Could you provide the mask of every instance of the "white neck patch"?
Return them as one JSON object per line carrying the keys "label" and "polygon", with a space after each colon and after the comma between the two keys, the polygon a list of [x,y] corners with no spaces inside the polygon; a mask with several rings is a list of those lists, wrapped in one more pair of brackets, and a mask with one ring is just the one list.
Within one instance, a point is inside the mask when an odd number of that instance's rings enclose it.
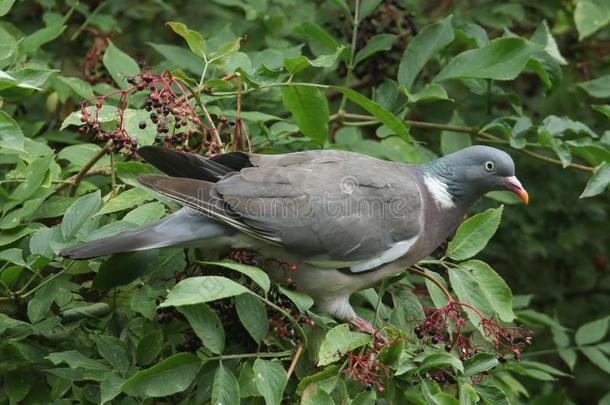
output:
{"label": "white neck patch", "polygon": [[446,208],[452,208],[456,206],[449,191],[448,190],[447,184],[442,181],[439,177],[432,175],[424,175],[424,182],[434,201],[437,205]]}

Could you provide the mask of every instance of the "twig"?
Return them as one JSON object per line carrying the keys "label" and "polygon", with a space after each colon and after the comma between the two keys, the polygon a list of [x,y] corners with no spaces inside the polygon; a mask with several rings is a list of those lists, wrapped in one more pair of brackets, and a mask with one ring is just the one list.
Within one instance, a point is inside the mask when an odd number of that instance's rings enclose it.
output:
{"label": "twig", "polygon": [[177,79],[185,85],[191,94],[202,111],[208,123],[216,146],[222,150],[223,144],[217,129],[208,111],[201,100],[200,94],[194,90],[190,84],[183,80]]}
{"label": "twig", "polygon": [[287,379],[291,379],[290,378],[295,369],[299,359],[303,351],[303,347],[302,343],[299,342],[296,347],[296,350],[293,357],[290,365],[287,372]]}
{"label": "twig", "polygon": [[239,359],[248,358],[273,358],[286,357],[290,356],[295,352],[292,350],[288,350],[280,352],[254,353],[234,354],[229,355],[225,355],[213,357],[205,358],[206,361],[219,360]]}
{"label": "twig", "polygon": [[429,275],[424,272],[410,267],[406,270],[408,271],[415,274],[427,279],[437,286],[442,292],[444,294],[448,301],[452,301],[453,299],[448,290],[437,280],[433,277]]}
{"label": "twig", "polygon": [[[495,141],[502,141],[502,139],[494,135],[474,127],[466,127],[413,120],[405,120],[403,121],[413,127],[427,129],[444,130],[454,132],[467,133],[487,139]],[[375,117],[371,115],[355,114],[347,113],[341,111],[330,116],[330,121],[339,120],[344,118],[367,121],[376,121]],[[540,160],[562,166],[564,165],[561,161],[527,149],[521,148],[516,148],[509,146],[512,149]],[[594,172],[595,168],[591,166],[574,163],[570,163],[565,167],[568,167],[588,172]]]}
{"label": "twig", "polygon": [[[67,182],[62,183],[58,185],[54,191],[55,194],[60,191],[67,186],[71,184],[72,188],[69,196],[74,196],[75,192],[83,177],[87,176],[91,168],[111,149],[112,145],[112,139],[106,143],[106,144],[102,149],[85,164],[77,174],[69,178]],[[105,173],[108,169],[103,167]]]}

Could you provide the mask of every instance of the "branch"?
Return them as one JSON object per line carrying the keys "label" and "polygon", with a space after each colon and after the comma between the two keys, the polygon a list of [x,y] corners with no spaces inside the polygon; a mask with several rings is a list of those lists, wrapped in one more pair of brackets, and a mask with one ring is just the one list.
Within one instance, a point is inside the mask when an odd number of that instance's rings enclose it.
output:
{"label": "branch", "polygon": [[296,347],[296,350],[292,359],[291,363],[287,372],[287,379],[291,379],[290,378],[295,369],[299,359],[303,351],[303,347],[302,343],[299,342]]}
{"label": "branch", "polygon": [[[495,141],[502,141],[502,139],[490,133],[478,129],[474,127],[466,127],[451,125],[412,120],[405,120],[403,121],[413,127],[420,128],[451,131],[453,132],[468,133],[483,138]],[[364,121],[373,121],[378,122],[375,117],[371,115],[353,114],[342,112],[338,112],[330,117],[330,121],[339,120],[345,118]],[[510,148],[524,154],[549,163],[564,166],[561,161],[527,149],[521,149],[506,145]],[[587,172],[594,172],[595,168],[591,166],[575,163],[571,163],[565,166]]]}

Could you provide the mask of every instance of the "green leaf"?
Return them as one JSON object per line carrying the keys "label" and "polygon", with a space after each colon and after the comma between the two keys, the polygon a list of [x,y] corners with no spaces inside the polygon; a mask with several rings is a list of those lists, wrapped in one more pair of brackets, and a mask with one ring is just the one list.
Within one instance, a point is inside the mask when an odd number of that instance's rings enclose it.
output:
{"label": "green leaf", "polygon": [[304,22],[300,27],[301,32],[308,38],[328,48],[333,51],[339,47],[340,45],[334,38],[318,25],[312,22]]}
{"label": "green leaf", "polygon": [[124,89],[132,86],[126,81],[127,77],[138,74],[140,71],[138,64],[127,54],[118,48],[110,41],[103,57],[103,63],[116,84],[117,84]]}
{"label": "green leaf", "polygon": [[210,53],[208,62],[216,61],[221,62],[228,56],[235,53],[241,48],[242,38],[236,38],[221,45],[213,52]]}
{"label": "green leaf", "polygon": [[332,86],[332,89],[344,94],[347,98],[361,107],[377,118],[381,122],[405,140],[409,142],[412,142],[411,136],[405,122],[399,119],[380,105],[371,100],[363,95],[352,89],[335,86]]}
{"label": "green leaf", "polygon": [[583,346],[599,342],[607,334],[609,325],[610,317],[605,317],[600,319],[587,323],[579,327],[575,335],[575,341],[578,346]]}
{"label": "green leaf", "polygon": [[452,16],[449,16],[442,20],[427,26],[414,38],[410,41],[402,56],[398,71],[398,75],[397,80],[405,89],[410,90],[418,74],[429,60],[440,50],[453,41],[454,37],[454,33],[452,25]]}
{"label": "green leaf", "polygon": [[202,58],[205,58],[206,46],[205,41],[203,37],[199,32],[192,30],[188,29],[186,25],[178,22],[168,22],[167,24],[173,31],[184,39],[187,43],[191,51],[196,55]]}
{"label": "green leaf", "polygon": [[407,91],[407,97],[411,103],[416,103],[420,101],[443,100],[453,101],[449,98],[445,88],[436,83],[432,83],[425,86],[425,87],[416,93],[412,94]]}
{"label": "green leaf", "polygon": [[323,144],[327,137],[328,131],[329,110],[328,103],[324,95],[320,89],[314,87],[297,85],[282,87],[282,97],[283,103],[287,110],[291,112],[301,132],[314,140],[319,144]]}
{"label": "green leaf", "polygon": [[340,46],[333,54],[322,55],[312,60],[302,55],[294,57],[284,59],[284,66],[289,73],[292,74],[298,73],[298,72],[311,66],[316,67],[328,68],[334,65],[338,57],[345,48]]}
{"label": "green leaf", "polygon": [[22,41],[20,45],[22,51],[26,53],[30,53],[34,52],[43,45],[47,43],[52,41],[61,35],[66,28],[62,21],[58,23],[54,24],[38,30],[35,32],[25,37]]}
{"label": "green leaf", "polygon": [[222,323],[214,311],[203,303],[183,306],[177,308],[186,318],[195,333],[202,341],[205,347],[214,353],[219,354],[223,352],[225,343],[225,336]]}
{"label": "green leaf", "polygon": [[[461,267],[448,273],[451,285],[460,302],[471,305],[479,310],[485,317],[489,318],[493,313],[492,307],[487,298],[485,293],[474,277],[465,268]],[[482,332],[482,327],[480,324],[481,319],[477,312],[465,306],[464,309],[472,323]]]}
{"label": "green leaf", "polygon": [[67,86],[78,96],[84,99],[90,98],[94,96],[92,88],[90,84],[79,78],[75,77],[71,77],[57,76],[56,79],[63,83]]}
{"label": "green leaf", "polygon": [[92,336],[92,340],[95,342],[98,352],[114,369],[120,373],[126,373],[130,366],[130,357],[125,349],[121,340],[112,336]]}
{"label": "green leaf", "polygon": [[166,62],[162,65],[170,69],[182,69],[194,74],[201,74],[203,67],[201,59],[188,50],[178,46],[148,42],[146,43],[154,49],[165,58]]}
{"label": "green leaf", "polygon": [[85,356],[81,353],[75,350],[74,350],[52,353],[45,357],[46,359],[50,361],[55,365],[66,363],[71,368],[82,368],[92,370],[108,370],[108,367],[97,361],[89,358]]}
{"label": "green leaf", "polygon": [[61,225],[61,232],[65,240],[71,239],[86,221],[91,218],[101,205],[101,194],[99,190],[98,191],[79,197],[67,210],[63,218]]}
{"label": "green leaf", "polygon": [[605,75],[592,80],[578,83],[577,85],[587,92],[591,96],[597,98],[606,98],[610,97],[610,75]]}
{"label": "green leaf", "polygon": [[24,370],[12,370],[4,375],[4,390],[11,404],[24,403],[22,401],[30,391],[33,383],[31,376],[31,373]]}
{"label": "green leaf", "polygon": [[155,196],[147,189],[140,187],[135,187],[122,192],[107,202],[95,215],[96,216],[128,209],[146,202],[155,198]]}
{"label": "green leaf", "polygon": [[201,276],[199,277],[192,277],[181,281],[168,293],[167,298],[159,307],[162,307],[190,305],[208,302],[249,292],[247,288],[229,279],[219,276]]}
{"label": "green leaf", "polygon": [[503,389],[497,386],[493,385],[489,385],[475,384],[474,387],[476,391],[483,400],[485,404],[496,405],[512,405]]}
{"label": "green leaf", "polygon": [[586,186],[584,190],[581,194],[579,198],[586,198],[595,196],[600,194],[605,191],[610,183],[610,164],[605,162],[604,162],[595,169],[594,173],[588,181]]}
{"label": "green leaf", "polygon": [[138,207],[128,213],[123,217],[123,221],[130,222],[141,226],[149,224],[163,217],[165,213],[165,209],[164,205],[158,202],[152,202]]}
{"label": "green leaf", "polygon": [[503,322],[512,322],[516,316],[513,312],[512,292],[507,284],[487,263],[477,260],[469,260],[468,262],[462,263],[459,266],[473,276],[480,287],[484,295],[494,311]]}
{"label": "green leaf", "polygon": [[596,347],[581,347],[581,352],[595,365],[605,372],[610,374],[610,360],[601,350]]}
{"label": "green leaf", "polygon": [[459,388],[459,397],[460,405],[476,405],[480,398],[476,391],[472,385],[466,382],[460,381]]}
{"label": "green leaf", "polygon": [[145,335],[140,341],[137,346],[136,351],[136,359],[138,364],[142,365],[146,365],[152,362],[160,353],[163,347],[163,334],[161,330],[157,329]]}
{"label": "green leaf", "polygon": [[114,255],[108,260],[103,262],[97,274],[93,280],[92,289],[102,291],[129,284],[138,278],[150,272],[160,252],[153,250],[146,250],[144,251],[119,253]]}
{"label": "green leaf", "polygon": [[280,286],[278,286],[279,291],[283,294],[287,296],[295,305],[299,310],[300,312],[304,313],[313,306],[314,302],[312,298],[308,295],[302,292],[289,290]]}
{"label": "green leaf", "polygon": [[389,50],[398,36],[391,34],[377,34],[370,38],[362,49],[357,52],[354,59],[354,66],[376,53]]}
{"label": "green leaf", "polygon": [[254,266],[238,263],[232,260],[224,259],[226,260],[211,262],[203,262],[204,264],[218,266],[226,268],[237,271],[245,275],[250,278],[263,289],[265,293],[269,292],[270,286],[270,280],[267,274],[262,270]]}
{"label": "green leaf", "polygon": [[461,53],[452,59],[433,80],[437,82],[452,79],[478,79],[511,80],[517,77],[521,71],[525,68],[527,62],[533,52],[537,50],[537,46],[521,38],[515,37],[507,37],[493,40],[483,47],[478,49],[469,50]]}
{"label": "green leaf", "polygon": [[266,308],[262,301],[250,294],[242,294],[235,297],[235,302],[237,313],[242,324],[258,345],[262,340],[268,333],[268,320]]}
{"label": "green leaf", "polygon": [[0,111],[0,147],[3,148],[13,149],[19,151],[24,152],[24,137],[21,129],[15,120],[10,115],[3,111]]}
{"label": "green leaf", "polygon": [[212,389],[211,400],[212,404],[222,405],[239,404],[240,400],[239,388],[239,384],[233,373],[221,363],[215,372]]}
{"label": "green leaf", "polygon": [[285,386],[287,382],[287,375],[285,370],[279,361],[270,361],[257,358],[254,363],[253,368],[256,386],[261,395],[264,397],[266,405],[277,405],[281,403]]}
{"label": "green leaf", "polygon": [[488,353],[476,353],[476,354],[464,361],[464,374],[467,376],[473,376],[478,374],[484,371],[489,370],[498,365],[498,361],[495,355]]}
{"label": "green leaf", "polygon": [[348,324],[341,324],[328,331],[319,349],[319,357],[318,366],[323,366],[339,360],[341,356],[352,350],[365,345],[371,342],[372,336],[363,333],[350,331]]}
{"label": "green leaf", "polygon": [[607,105],[599,104],[595,104],[591,105],[592,108],[593,109],[601,113],[610,119],[610,105],[606,104]]}
{"label": "green leaf", "polygon": [[123,384],[123,380],[119,377],[112,373],[106,373],[103,380],[100,385],[100,405],[109,402],[121,393],[121,385]]}
{"label": "green leaf", "polygon": [[453,368],[456,371],[464,372],[464,367],[462,363],[458,358],[453,355],[449,353],[434,353],[428,355],[424,357],[420,366],[420,371],[426,370],[431,368],[444,367],[448,366]]}
{"label": "green leaf", "polygon": [[184,391],[188,388],[201,367],[201,362],[195,355],[188,353],[177,353],[150,368],[138,372],[125,381],[122,387],[122,391],[129,395],[147,397],[163,397]]}
{"label": "green leaf", "polygon": [[579,36],[579,41],[591,35],[603,27],[610,23],[610,4],[605,0],[578,0],[574,12],[574,20]]}
{"label": "green leaf", "polygon": [[[4,16],[5,15],[9,12],[13,5],[15,0],[4,0],[0,1],[0,17]],[[17,402],[19,401],[14,401]]]}
{"label": "green leaf", "polygon": [[489,209],[481,213],[475,215],[469,218],[460,225],[453,239],[449,243],[447,251],[447,255],[453,259],[458,260],[465,260],[475,255],[483,249],[487,244],[496,231],[500,223],[503,206],[493,209]]}

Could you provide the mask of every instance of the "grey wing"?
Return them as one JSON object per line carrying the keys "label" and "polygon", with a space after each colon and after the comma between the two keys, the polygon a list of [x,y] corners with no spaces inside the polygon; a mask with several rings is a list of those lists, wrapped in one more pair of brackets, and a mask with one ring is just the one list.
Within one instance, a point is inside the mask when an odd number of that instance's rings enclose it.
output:
{"label": "grey wing", "polygon": [[405,254],[416,241],[421,231],[422,223],[422,203],[415,175],[405,167],[350,152],[334,151],[309,151],[291,154],[272,156],[252,155],[250,161],[254,165],[226,177],[214,185],[213,191],[250,226],[274,237],[291,250],[310,257],[312,263],[324,267],[350,267],[351,271],[365,271],[396,259]]}

